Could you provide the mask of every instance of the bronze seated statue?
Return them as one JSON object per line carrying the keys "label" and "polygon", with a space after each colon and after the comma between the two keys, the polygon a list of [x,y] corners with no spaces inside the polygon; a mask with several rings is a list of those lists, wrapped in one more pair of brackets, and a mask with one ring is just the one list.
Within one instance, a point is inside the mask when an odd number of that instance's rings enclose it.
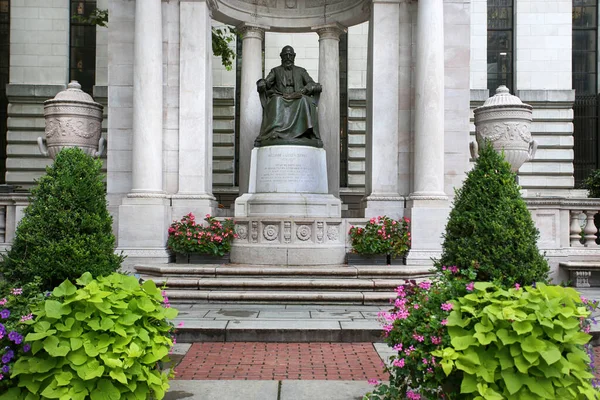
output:
{"label": "bronze seated statue", "polygon": [[294,49],[290,46],[285,46],[280,53],[282,65],[272,69],[265,79],[260,79],[257,83],[257,88],[263,109],[263,118],[260,133],[254,142],[255,147],[275,145],[302,145],[322,148],[323,144],[319,132],[317,110],[319,96],[322,90],[321,85],[315,82],[309,75],[305,69],[294,65],[295,55]]}

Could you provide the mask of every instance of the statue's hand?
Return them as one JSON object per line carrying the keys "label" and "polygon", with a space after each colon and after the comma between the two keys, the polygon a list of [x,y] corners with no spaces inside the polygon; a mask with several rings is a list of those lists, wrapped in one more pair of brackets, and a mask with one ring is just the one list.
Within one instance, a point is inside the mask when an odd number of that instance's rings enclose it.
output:
{"label": "statue's hand", "polygon": [[257,90],[259,93],[264,92],[266,92],[266,81],[263,79],[261,79],[257,81]]}

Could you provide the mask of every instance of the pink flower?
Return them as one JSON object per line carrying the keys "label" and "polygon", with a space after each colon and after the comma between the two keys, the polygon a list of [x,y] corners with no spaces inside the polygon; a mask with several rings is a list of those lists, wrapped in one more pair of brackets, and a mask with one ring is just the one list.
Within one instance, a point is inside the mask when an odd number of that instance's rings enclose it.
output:
{"label": "pink flower", "polygon": [[181,328],[182,327],[184,327],[184,322],[182,322],[184,321],[180,322],[177,326]]}
{"label": "pink flower", "polygon": [[470,282],[470,283],[466,285],[466,290],[470,292],[474,290],[474,282]]}
{"label": "pink flower", "polygon": [[451,311],[453,308],[453,304],[451,303],[445,303],[441,305],[441,309],[445,311]]}
{"label": "pink flower", "polygon": [[394,344],[393,349],[396,351],[402,351],[403,345],[402,343],[399,344],[395,345]]}
{"label": "pink flower", "polygon": [[422,361],[423,364],[426,365],[428,364],[428,360],[425,358],[423,358]]}
{"label": "pink flower", "polygon": [[521,285],[519,283],[515,283],[515,289],[518,290],[520,289]]}
{"label": "pink flower", "polygon": [[376,379],[368,379],[368,384],[373,385],[378,385],[379,383],[380,382]]}
{"label": "pink flower", "polygon": [[452,266],[449,268],[452,273],[454,274],[458,273],[459,270],[457,266]]}
{"label": "pink flower", "polygon": [[414,333],[412,337],[419,342],[423,342],[424,340],[424,336],[415,334]]}
{"label": "pink flower", "polygon": [[441,322],[442,325],[446,326],[448,322],[447,319],[443,319]]}
{"label": "pink flower", "polygon": [[406,310],[400,310],[397,314],[398,319],[407,319],[410,315],[410,313]]}
{"label": "pink flower", "polygon": [[425,290],[429,290],[431,286],[431,282],[427,281],[422,281],[424,282],[420,282],[419,285],[420,288]]}
{"label": "pink flower", "polygon": [[12,289],[11,291],[13,295],[18,295],[22,294],[22,288],[14,288],[16,289]]}
{"label": "pink flower", "polygon": [[421,398],[420,394],[417,393],[412,391],[413,390],[409,390],[406,395],[408,400],[420,400]]}
{"label": "pink flower", "polygon": [[435,336],[431,337],[431,339],[432,343],[436,345],[440,344],[442,340],[441,337],[438,337]]}
{"label": "pink flower", "polygon": [[30,312],[30,314],[22,316],[20,320],[20,322],[24,322],[30,320],[34,319],[33,318],[33,316]]}
{"label": "pink flower", "polygon": [[581,302],[585,304],[589,301],[583,296],[580,296]]}
{"label": "pink flower", "polygon": [[413,307],[414,309],[418,309],[421,307],[417,304],[414,304]]}
{"label": "pink flower", "polygon": [[4,299],[0,300],[0,306],[6,305],[5,304],[9,301],[5,298],[2,298]]}
{"label": "pink flower", "polygon": [[402,368],[405,366],[405,362],[404,358],[400,359],[401,360],[395,359],[392,363],[392,365],[397,367]]}

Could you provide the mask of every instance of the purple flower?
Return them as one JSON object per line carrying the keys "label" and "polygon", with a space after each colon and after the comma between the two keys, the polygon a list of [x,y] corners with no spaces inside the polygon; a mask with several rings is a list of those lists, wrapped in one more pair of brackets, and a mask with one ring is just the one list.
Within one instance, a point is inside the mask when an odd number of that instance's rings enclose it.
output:
{"label": "purple flower", "polygon": [[2,309],[4,310],[0,311],[0,317],[3,319],[7,319],[10,315],[10,311],[7,309]]}
{"label": "purple flower", "polygon": [[6,335],[6,329],[3,324],[0,323],[0,334],[4,335],[5,333]]}
{"label": "purple flower", "polygon": [[23,347],[23,352],[27,353],[28,352],[30,351],[31,347],[29,344],[25,344]]}
{"label": "purple flower", "polygon": [[10,367],[8,365],[4,365],[1,370],[2,370],[3,373],[8,374],[10,371]]}
{"label": "purple flower", "polygon": [[19,334],[19,333],[15,331],[11,331],[8,336],[9,340],[15,342],[13,343],[19,344],[22,342],[23,338],[23,336]]}
{"label": "purple flower", "polygon": [[8,350],[3,356],[1,360],[3,362],[1,363],[7,364],[11,361],[14,356],[14,352],[12,350]]}

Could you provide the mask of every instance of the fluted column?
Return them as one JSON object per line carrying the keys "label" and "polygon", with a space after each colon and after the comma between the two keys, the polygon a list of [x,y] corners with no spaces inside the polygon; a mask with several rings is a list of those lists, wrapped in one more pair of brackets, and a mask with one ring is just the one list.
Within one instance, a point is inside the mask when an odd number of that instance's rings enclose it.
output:
{"label": "fluted column", "polygon": [[443,200],[447,199],[444,189],[444,36],[443,13],[443,0],[418,0],[418,8],[416,42],[415,89],[415,132],[414,155],[414,181],[413,192],[409,197],[414,200],[424,199],[429,200],[436,199]]}
{"label": "fluted column", "polygon": [[326,151],[327,163],[328,193],[339,198],[340,176],[339,170],[340,158],[340,99],[339,76],[339,37],[345,31],[344,27],[337,23],[313,28],[319,36],[319,72],[318,81],[322,86],[322,92],[320,96],[318,108],[318,117],[320,134]]}
{"label": "fluted column", "polygon": [[163,142],[162,138],[163,120],[163,77],[162,25],[161,0],[137,0],[135,8],[134,57],[133,76],[133,114],[132,169],[132,194],[163,193]]}
{"label": "fluted column", "polygon": [[248,192],[250,164],[251,152],[254,146],[254,142],[260,131],[263,111],[258,94],[256,84],[258,80],[262,78],[262,43],[264,39],[264,28],[244,24],[238,28],[242,38],[242,68],[240,102],[240,144],[239,155],[240,159],[239,168],[239,183],[240,195]]}
{"label": "fluted column", "polygon": [[366,218],[385,214],[396,219],[404,215],[404,198],[399,195],[398,176],[399,149],[398,145],[399,105],[400,5],[401,0],[373,0],[369,25],[369,38],[367,84],[366,192],[367,196],[362,200]]}

